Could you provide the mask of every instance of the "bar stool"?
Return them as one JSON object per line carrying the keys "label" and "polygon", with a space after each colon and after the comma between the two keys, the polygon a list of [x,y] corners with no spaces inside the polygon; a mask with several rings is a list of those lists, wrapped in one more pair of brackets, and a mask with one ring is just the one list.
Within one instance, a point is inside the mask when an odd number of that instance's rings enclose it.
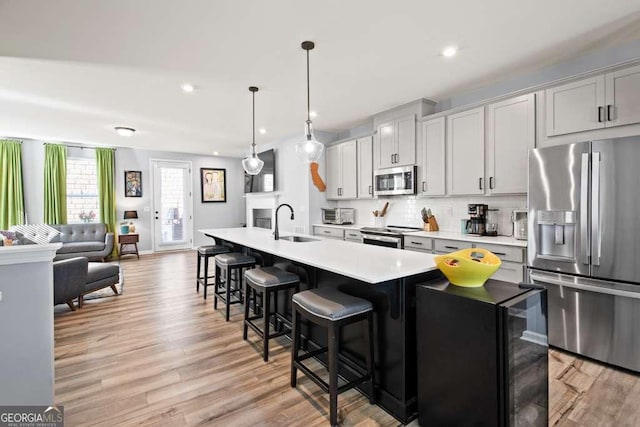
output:
{"label": "bar stool", "polygon": [[[197,286],[197,292],[199,292],[200,285],[202,285],[204,290],[204,299],[207,300],[207,287],[215,284],[207,282],[216,276],[209,276],[208,272],[209,258],[219,254],[231,252],[227,246],[219,245],[206,245],[197,247],[197,278],[196,282]],[[204,258],[204,276],[201,278],[201,262]]]}
{"label": "bar stool", "polygon": [[[331,288],[317,288],[294,294],[292,298],[292,335],[293,339],[291,365],[291,387],[296,387],[297,381],[297,369],[299,369],[318,385],[322,390],[330,394],[330,422],[332,426],[337,425],[337,395],[369,380],[369,399],[371,404],[375,404],[374,387],[375,376],[374,372],[373,321],[373,308],[371,302],[364,299],[352,296]],[[357,322],[366,320],[366,330],[364,336],[365,345],[369,348],[366,357],[366,371],[352,361],[339,354],[340,331],[342,326]],[[300,321],[301,317],[305,318],[318,325],[328,329],[327,337],[328,346],[299,355],[300,343]],[[328,360],[329,385],[302,363],[306,359],[317,356],[327,352]],[[338,358],[342,361],[342,366],[358,377],[350,382],[345,382],[342,386],[338,386]]]}
{"label": "bar stool", "polygon": [[[300,280],[297,275],[272,266],[252,269],[245,272],[245,303],[243,333],[243,338],[246,342],[249,327],[253,330],[262,338],[263,344],[263,360],[268,362],[268,353],[269,339],[275,338],[284,335],[291,330],[291,322],[278,312],[278,295],[279,291],[288,291],[292,289],[296,292],[299,292]],[[254,316],[249,316],[249,304],[252,290],[254,303],[258,294],[262,295],[262,316],[257,313],[254,305]],[[270,334],[269,331],[269,323],[272,316],[274,317],[274,324],[275,332]],[[263,320],[263,329],[253,322],[261,317]],[[274,295],[274,300],[273,313],[271,310],[271,296]],[[281,325],[285,325],[290,330],[286,330]],[[280,328],[278,328],[278,321],[280,321]]]}
{"label": "bar stool", "polygon": [[[243,303],[242,290],[242,269],[254,267],[256,262],[254,257],[237,252],[226,253],[215,255],[215,276],[214,299],[214,309],[217,309],[217,303],[220,299],[226,306],[226,311],[225,315],[226,321],[229,321],[230,313],[230,305],[235,304]],[[225,269],[225,277],[224,282],[221,277],[221,269]],[[232,278],[234,272],[236,273],[235,280]],[[232,282],[236,285],[232,287]]]}

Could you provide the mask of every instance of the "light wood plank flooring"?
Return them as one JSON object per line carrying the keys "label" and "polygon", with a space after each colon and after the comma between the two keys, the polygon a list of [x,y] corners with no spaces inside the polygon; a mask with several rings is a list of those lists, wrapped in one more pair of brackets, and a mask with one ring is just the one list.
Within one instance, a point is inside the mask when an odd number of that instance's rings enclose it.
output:
{"label": "light wood plank flooring", "polygon": [[[64,305],[55,308],[56,403],[65,406],[67,426],[94,425],[210,425],[241,426],[328,425],[328,398],[311,381],[300,375],[296,390],[289,386],[289,346],[286,340],[273,342],[268,364],[262,361],[257,337],[249,331],[249,343],[242,341],[240,306],[233,306],[231,322],[225,322],[222,313],[213,310],[211,297],[206,301],[195,290],[195,252],[190,251],[122,259],[125,276],[125,290],[122,296],[87,301],[83,310],[72,312]],[[550,354],[550,424],[562,426],[640,426],[640,377],[552,350]],[[397,421],[378,407],[370,405],[357,391],[352,390],[339,396],[340,417],[346,426],[398,426]]]}

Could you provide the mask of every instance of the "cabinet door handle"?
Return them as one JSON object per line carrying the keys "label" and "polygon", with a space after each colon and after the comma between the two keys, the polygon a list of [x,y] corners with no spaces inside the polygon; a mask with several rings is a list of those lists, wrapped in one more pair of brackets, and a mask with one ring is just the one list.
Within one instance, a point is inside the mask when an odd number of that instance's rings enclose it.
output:
{"label": "cabinet door handle", "polygon": [[483,179],[481,176],[479,179],[479,190],[482,190],[483,188]]}
{"label": "cabinet door handle", "polygon": [[603,107],[599,106],[598,109],[598,122],[601,123],[603,122],[602,115],[603,111]]}
{"label": "cabinet door handle", "polygon": [[505,256],[508,254],[504,253],[498,252],[493,252],[495,255]]}
{"label": "cabinet door handle", "polygon": [[606,120],[609,121],[613,121],[612,116],[612,108],[613,106],[609,104],[608,106],[607,104],[607,113]]}
{"label": "cabinet door handle", "polygon": [[422,191],[425,192],[426,192],[426,181],[423,181],[422,184]]}
{"label": "cabinet door handle", "polygon": [[394,162],[394,154],[391,154],[391,164],[395,163]]}
{"label": "cabinet door handle", "polygon": [[419,245],[424,245],[422,244],[424,243],[420,242],[411,241],[412,244]]}
{"label": "cabinet door handle", "polygon": [[399,163],[399,154],[396,153],[395,156],[395,163]]}
{"label": "cabinet door handle", "polygon": [[372,195],[372,187],[373,186],[369,185],[368,190],[368,194]]}
{"label": "cabinet door handle", "polygon": [[322,231],[326,234],[331,234],[331,232],[327,230]]}
{"label": "cabinet door handle", "polygon": [[449,249],[453,249],[457,250],[460,248],[453,246],[445,246],[445,248]]}
{"label": "cabinet door handle", "polygon": [[493,177],[490,177],[489,180],[489,188],[492,189],[494,188],[493,179]]}

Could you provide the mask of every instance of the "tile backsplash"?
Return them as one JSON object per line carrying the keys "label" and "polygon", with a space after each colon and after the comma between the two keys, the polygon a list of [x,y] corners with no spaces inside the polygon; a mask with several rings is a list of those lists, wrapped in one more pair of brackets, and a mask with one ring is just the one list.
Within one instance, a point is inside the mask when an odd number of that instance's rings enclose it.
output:
{"label": "tile backsplash", "polygon": [[508,236],[512,235],[511,213],[513,209],[527,209],[527,195],[509,195],[511,196],[466,197],[417,198],[413,196],[401,196],[368,200],[353,200],[337,202],[337,206],[355,208],[356,224],[363,226],[374,225],[374,219],[373,210],[381,211],[385,203],[389,201],[389,207],[384,221],[385,225],[397,225],[417,227],[422,227],[422,221],[420,211],[423,207],[430,209],[435,216],[442,231],[460,232],[462,218],[468,220],[467,205],[474,203],[483,203],[488,205],[490,209],[494,208],[499,209],[498,215],[499,221],[499,234]]}

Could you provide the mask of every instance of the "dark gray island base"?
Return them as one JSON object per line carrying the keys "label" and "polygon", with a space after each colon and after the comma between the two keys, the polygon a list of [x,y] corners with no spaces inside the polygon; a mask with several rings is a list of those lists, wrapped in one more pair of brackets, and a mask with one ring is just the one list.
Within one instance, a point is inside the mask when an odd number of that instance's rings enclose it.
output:
{"label": "dark gray island base", "polygon": [[[234,245],[236,249],[243,249],[260,258],[265,266],[276,264],[298,274],[302,281],[301,289],[329,287],[336,288],[343,292],[366,299],[372,302],[375,312],[374,332],[375,342],[375,365],[377,404],[403,423],[408,423],[417,416],[416,309],[415,311],[416,285],[436,277],[442,277],[438,269],[373,284],[322,269],[322,268],[295,261],[252,247],[223,239],[207,233],[210,237],[214,237],[218,244],[225,241]],[[356,361],[364,367],[366,349],[363,337],[364,324],[358,323],[345,326],[341,336],[340,349],[342,355]],[[327,345],[325,329],[303,323],[302,332],[306,339],[303,343],[314,349]],[[290,296],[281,295],[278,304],[278,311],[289,319],[291,315]],[[358,389],[366,396],[368,384],[364,384]],[[345,370],[341,375],[350,380],[349,372]],[[397,249],[380,248],[392,251]],[[325,363],[324,359],[320,357],[320,362]],[[350,245],[358,245],[353,243],[344,243]]]}

